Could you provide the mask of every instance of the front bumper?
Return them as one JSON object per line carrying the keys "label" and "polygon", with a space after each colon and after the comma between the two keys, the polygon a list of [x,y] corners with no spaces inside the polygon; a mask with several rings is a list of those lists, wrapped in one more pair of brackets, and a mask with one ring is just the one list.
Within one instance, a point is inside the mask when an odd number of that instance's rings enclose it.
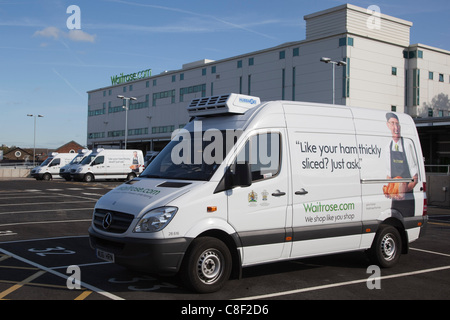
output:
{"label": "front bumper", "polygon": [[159,239],[141,239],[126,237],[128,238],[119,238],[111,236],[106,236],[99,233],[91,226],[89,229],[90,240],[90,244],[93,249],[99,249],[108,252],[113,253],[115,258],[115,263],[131,269],[166,276],[175,275],[179,270],[185,253],[189,245],[193,239],[189,238]]}

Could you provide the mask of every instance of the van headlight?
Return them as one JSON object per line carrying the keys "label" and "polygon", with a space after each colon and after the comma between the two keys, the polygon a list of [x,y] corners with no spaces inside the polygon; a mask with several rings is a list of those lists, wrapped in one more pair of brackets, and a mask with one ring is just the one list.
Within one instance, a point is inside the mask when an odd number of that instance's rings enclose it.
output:
{"label": "van headlight", "polygon": [[156,232],[162,230],[172,219],[176,213],[178,209],[177,207],[163,207],[154,209],[146,213],[140,220],[134,230],[134,232]]}

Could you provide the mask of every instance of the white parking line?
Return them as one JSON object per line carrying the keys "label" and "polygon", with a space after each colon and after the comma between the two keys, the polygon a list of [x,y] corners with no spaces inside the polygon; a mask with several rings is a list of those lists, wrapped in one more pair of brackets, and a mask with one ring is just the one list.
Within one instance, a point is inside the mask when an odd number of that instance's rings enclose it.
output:
{"label": "white parking line", "polygon": [[10,226],[25,225],[44,224],[63,223],[82,222],[89,222],[93,220],[91,219],[80,219],[78,220],[66,220],[50,221],[46,221],[28,222],[13,223],[5,224],[0,224],[0,227]]}
{"label": "white parking line", "polygon": [[[262,295],[241,298],[233,299],[236,300],[252,300],[272,298],[281,296],[301,293],[331,288],[345,286],[354,284],[365,283],[369,280],[365,278],[363,279],[343,282],[312,287],[292,290]],[[450,269],[450,265],[446,266],[427,269],[409,272],[387,276],[384,276],[375,278],[371,278],[370,281],[378,280],[382,280],[396,278],[404,277],[414,275],[439,271]]]}
{"label": "white parking line", "polygon": [[[0,248],[0,252],[2,252],[7,255],[12,257],[23,262],[45,271],[62,278],[66,280],[70,277],[69,276],[61,273],[50,268],[41,265],[29,260],[12,253],[6,250]],[[82,281],[80,281],[80,285],[87,289],[88,289],[106,297],[110,299],[117,300],[124,300],[124,299],[120,297],[109,292],[107,292],[96,287],[86,283]]]}
{"label": "white parking line", "polygon": [[[84,203],[87,201],[64,201],[62,202],[43,202],[25,203],[6,204],[0,204],[0,207],[6,207],[21,206],[36,205],[40,205],[59,204],[67,204],[80,203]],[[97,201],[96,199],[92,199],[84,198],[88,201]]]}
{"label": "white parking line", "polygon": [[[45,209],[47,210],[34,210],[20,211],[4,212],[0,213],[0,215],[14,214],[23,213],[30,213],[53,212],[57,212],[63,210],[61,209],[55,209],[51,210]],[[93,210],[93,207],[89,207],[87,208],[82,208],[66,209],[62,209],[65,211],[69,211],[88,210]]]}

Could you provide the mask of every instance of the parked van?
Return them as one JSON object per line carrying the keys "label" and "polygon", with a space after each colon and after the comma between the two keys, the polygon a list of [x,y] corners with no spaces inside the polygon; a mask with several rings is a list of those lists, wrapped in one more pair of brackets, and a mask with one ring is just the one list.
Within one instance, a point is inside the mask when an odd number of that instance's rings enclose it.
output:
{"label": "parked van", "polygon": [[71,169],[71,178],[75,180],[82,180],[88,182],[103,179],[125,179],[130,180],[139,175],[142,171],[142,167],[144,162],[143,158],[143,154],[141,150],[129,150],[107,149],[99,148],[94,150],[77,165]]}
{"label": "parked van", "polygon": [[70,171],[73,168],[77,165],[87,156],[92,152],[88,149],[80,149],[79,151],[78,149],[78,154],[74,157],[70,163],[62,167],[59,172],[60,177],[64,178],[67,182],[71,180]]}
{"label": "parked van", "polygon": [[258,97],[230,94],[193,100],[188,108],[192,120],[174,136],[172,140],[138,178],[129,181],[106,194],[96,204],[90,229],[90,241],[98,257],[126,267],[163,275],[180,273],[187,286],[198,292],[212,292],[220,289],[231,274],[239,277],[242,268],[259,264],[350,251],[367,250],[372,261],[385,268],[397,264],[401,254],[407,252],[409,243],[420,237],[427,222],[426,179],[420,142],[413,119],[405,114],[335,105],[283,101],[261,102]]}
{"label": "parked van", "polygon": [[36,167],[31,170],[31,176],[37,180],[50,180],[54,178],[60,178],[59,174],[60,168],[68,164],[76,155],[75,153],[61,153],[53,152],[41,165]]}

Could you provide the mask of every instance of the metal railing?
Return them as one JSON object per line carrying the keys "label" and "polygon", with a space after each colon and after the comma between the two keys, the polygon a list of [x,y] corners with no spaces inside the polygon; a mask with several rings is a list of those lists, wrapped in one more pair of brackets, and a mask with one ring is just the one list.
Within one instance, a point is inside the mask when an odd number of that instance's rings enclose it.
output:
{"label": "metal railing", "polygon": [[36,163],[34,166],[32,162],[3,162],[5,163],[0,163],[0,169],[31,169],[35,167],[36,166],[40,165],[40,163]]}
{"label": "metal railing", "polygon": [[425,169],[426,173],[430,173],[444,175],[450,175],[450,165],[425,165]]}

